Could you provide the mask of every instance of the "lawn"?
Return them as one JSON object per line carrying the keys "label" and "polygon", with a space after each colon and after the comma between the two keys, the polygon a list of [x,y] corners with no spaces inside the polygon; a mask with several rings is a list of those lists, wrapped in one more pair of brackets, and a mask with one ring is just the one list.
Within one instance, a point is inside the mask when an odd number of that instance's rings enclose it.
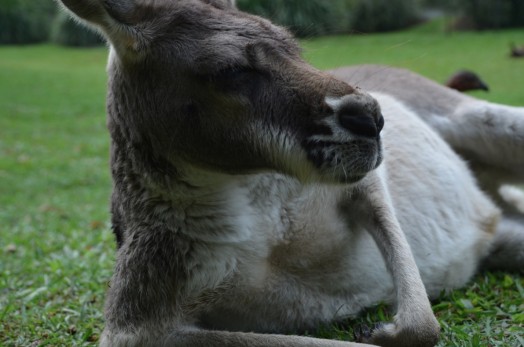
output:
{"label": "lawn", "polygon": [[[96,344],[103,325],[102,310],[105,290],[111,275],[115,247],[109,227],[108,203],[111,186],[108,165],[108,142],[104,112],[106,49],[68,49],[43,45],[24,47],[0,47],[0,346],[91,346]],[[508,59],[509,42],[524,42],[524,30],[477,34],[459,33],[445,34],[433,25],[406,32],[376,35],[339,36],[303,41],[306,58],[320,68],[362,63],[381,63],[406,67],[442,82],[457,69],[468,68],[478,72],[491,88],[491,93],[477,93],[473,94],[493,101],[524,106],[524,60]],[[524,277],[500,273],[485,273],[477,276],[467,288],[447,294],[433,305],[443,329],[441,346],[524,346]],[[310,334],[318,336],[350,338],[353,321],[341,326],[324,327]],[[364,314],[363,322],[389,319],[388,308],[380,307]]]}

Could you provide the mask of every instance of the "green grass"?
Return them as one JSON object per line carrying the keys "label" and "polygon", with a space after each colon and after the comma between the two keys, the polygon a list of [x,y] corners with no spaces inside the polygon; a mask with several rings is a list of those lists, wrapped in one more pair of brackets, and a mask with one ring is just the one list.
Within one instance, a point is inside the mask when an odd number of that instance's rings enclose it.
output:
{"label": "green grass", "polygon": [[112,237],[108,229],[108,195],[111,187],[108,168],[108,138],[105,127],[104,102],[105,76],[104,72],[105,50],[68,50],[45,46],[0,49],[0,306],[0,346],[58,346],[91,345],[100,333],[105,286],[110,277],[114,250]]}
{"label": "green grass", "polygon": [[[106,49],[73,50],[44,45],[25,47],[0,47],[0,346],[91,346],[95,344],[103,326],[102,310],[105,290],[111,274],[114,255],[114,243],[109,228],[108,202],[111,186],[108,165],[108,135],[105,127],[104,104],[106,76],[104,67],[107,55]],[[359,63],[383,63],[407,67],[441,82],[458,68],[468,67],[476,71],[490,84],[493,92],[474,94],[491,100],[517,105],[524,105],[524,94],[521,86],[524,79],[524,60],[508,59],[508,43],[523,38],[524,31],[475,34],[442,34],[426,28],[421,28],[408,32],[377,35],[343,36],[315,39],[304,42],[305,55],[314,65],[323,68]],[[444,296],[435,303],[434,309],[443,327],[441,346],[524,346],[524,279],[520,276],[498,273],[478,275],[467,288]],[[343,326],[324,327],[312,334],[334,338],[351,338],[352,321]],[[385,307],[380,307],[365,314],[361,322],[374,322],[391,317]]]}

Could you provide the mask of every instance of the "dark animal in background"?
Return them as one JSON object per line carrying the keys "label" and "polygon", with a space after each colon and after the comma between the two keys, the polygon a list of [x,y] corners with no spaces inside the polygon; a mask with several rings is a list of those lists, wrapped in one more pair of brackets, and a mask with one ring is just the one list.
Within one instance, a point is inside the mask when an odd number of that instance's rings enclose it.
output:
{"label": "dark animal in background", "polygon": [[524,57],[524,46],[516,46],[513,42],[510,47],[511,51],[510,56],[515,58]]}
{"label": "dark animal in background", "polygon": [[451,76],[446,83],[446,87],[447,86],[451,88],[462,92],[466,91],[475,90],[480,90],[489,91],[489,87],[485,82],[481,80],[479,76],[473,72],[468,70],[460,70]]}

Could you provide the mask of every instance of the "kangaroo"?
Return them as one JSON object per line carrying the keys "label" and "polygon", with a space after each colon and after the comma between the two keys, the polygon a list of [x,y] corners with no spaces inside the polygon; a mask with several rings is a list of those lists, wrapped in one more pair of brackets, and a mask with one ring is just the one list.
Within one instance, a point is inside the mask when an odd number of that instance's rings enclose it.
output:
{"label": "kangaroo", "polygon": [[[111,138],[111,170],[114,183],[111,204],[112,222],[118,248],[114,273],[106,296],[105,325],[100,346],[221,346],[236,347],[435,346],[440,330],[428,298],[464,285],[481,266],[506,270],[523,270],[524,224],[513,223],[511,228],[501,227],[507,215],[479,187],[460,153],[484,166],[478,172],[499,171],[519,180],[524,170],[524,110],[481,102],[430,83],[420,77],[399,72],[399,79],[407,78],[409,87],[397,86],[393,72],[374,68],[374,79],[348,71],[321,72],[302,60],[298,44],[288,32],[264,19],[238,11],[232,0],[59,0],[81,21],[101,32],[109,42],[107,122]],[[382,324],[356,342],[334,341],[290,334],[355,315],[380,301],[396,307],[394,322]]]}

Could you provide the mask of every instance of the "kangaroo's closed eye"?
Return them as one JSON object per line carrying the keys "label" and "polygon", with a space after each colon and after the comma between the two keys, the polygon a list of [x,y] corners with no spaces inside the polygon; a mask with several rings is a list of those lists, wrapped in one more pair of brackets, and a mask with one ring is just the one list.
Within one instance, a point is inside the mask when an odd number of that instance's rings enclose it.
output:
{"label": "kangaroo's closed eye", "polygon": [[231,68],[227,68],[216,73],[210,76],[208,80],[214,84],[221,92],[236,92],[244,94],[249,93],[259,88],[259,87],[263,80],[268,79],[267,74],[250,67],[235,67]]}
{"label": "kangaroo's closed eye", "polygon": [[219,71],[213,75],[213,78],[221,80],[232,80],[245,77],[245,76],[249,74],[255,73],[257,72],[253,68],[241,66],[242,67],[230,67],[223,69]]}

